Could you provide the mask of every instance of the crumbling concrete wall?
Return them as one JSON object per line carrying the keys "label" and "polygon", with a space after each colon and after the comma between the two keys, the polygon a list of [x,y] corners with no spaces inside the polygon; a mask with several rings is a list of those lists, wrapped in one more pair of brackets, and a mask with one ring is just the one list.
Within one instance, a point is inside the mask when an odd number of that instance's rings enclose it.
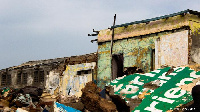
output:
{"label": "crumbling concrete wall", "polygon": [[65,70],[61,79],[60,86],[60,90],[64,96],[69,96],[74,95],[80,97],[82,94],[81,90],[86,84],[88,82],[92,81],[93,78],[92,73],[93,75],[93,71],[96,65],[96,62],[92,62],[90,63],[85,63],[72,65],[68,65],[66,66],[66,70]]}

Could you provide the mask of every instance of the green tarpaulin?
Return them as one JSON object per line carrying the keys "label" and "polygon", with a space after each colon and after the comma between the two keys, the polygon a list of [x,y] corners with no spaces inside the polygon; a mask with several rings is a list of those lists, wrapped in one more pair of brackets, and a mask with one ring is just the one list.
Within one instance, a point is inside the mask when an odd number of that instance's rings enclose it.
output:
{"label": "green tarpaulin", "polygon": [[[147,112],[151,111],[155,112],[163,112],[176,109],[177,107],[192,101],[191,91],[184,88],[188,84],[194,83],[194,80],[200,77],[200,72],[196,72],[188,67],[184,67],[174,68],[172,73],[168,74],[167,73],[170,69],[170,67],[166,67],[166,68],[153,71],[149,73],[141,74],[135,74],[118,78],[114,80],[109,84],[113,87],[114,87],[114,94],[122,96],[126,101],[127,103],[131,100],[136,100],[140,99],[143,101],[138,105],[140,106],[136,106],[133,112]],[[141,97],[143,93],[144,94],[145,92],[145,97]],[[145,86],[145,85],[149,85],[153,86],[151,87],[149,86]],[[156,87],[152,88],[154,85]],[[130,105],[135,105],[133,104],[129,104]]]}

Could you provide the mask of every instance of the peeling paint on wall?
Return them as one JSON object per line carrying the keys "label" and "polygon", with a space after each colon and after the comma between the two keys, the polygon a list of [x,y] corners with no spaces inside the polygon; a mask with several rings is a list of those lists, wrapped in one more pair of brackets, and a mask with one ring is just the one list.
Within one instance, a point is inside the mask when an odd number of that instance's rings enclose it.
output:
{"label": "peeling paint on wall", "polygon": [[62,81],[60,84],[60,90],[61,90],[63,95],[66,96],[70,95],[68,96],[74,95],[80,97],[82,94],[81,89],[85,86],[87,82],[92,81],[92,71],[96,65],[96,62],[91,62],[93,63],[87,63],[71,65],[67,65],[66,69],[63,74]]}
{"label": "peeling paint on wall", "polygon": [[200,63],[200,58],[199,60],[200,54],[200,43],[199,45],[200,41],[200,25],[199,21],[200,20],[196,21],[194,19],[190,21],[191,32],[190,36],[191,35],[192,42],[191,43],[191,51],[189,55],[190,59],[191,57],[191,62],[189,63],[193,64],[196,63]]}
{"label": "peeling paint on wall", "polygon": [[[155,68],[159,68],[163,65],[170,65],[179,66],[188,64],[188,30],[182,29],[180,29],[174,32],[170,31],[166,32],[162,32],[157,34],[153,34],[145,36],[129,38],[127,39],[118,40],[114,41],[113,48],[113,54],[123,54],[124,60],[124,67],[137,67],[141,69],[145,72],[150,72],[155,66]],[[102,88],[105,85],[111,81],[111,67],[110,46],[110,42],[99,43],[98,50],[98,86]],[[155,49],[155,56],[153,56],[153,52]],[[153,65],[153,60],[155,60],[155,65]],[[157,39],[160,39],[159,43],[158,43]]]}
{"label": "peeling paint on wall", "polygon": [[27,79],[27,85],[30,86],[33,84],[33,77],[32,77],[29,75]]}
{"label": "peeling paint on wall", "polygon": [[156,45],[155,50],[156,53],[155,58],[155,68],[161,68],[161,66],[165,65],[174,66],[178,66],[187,65],[188,63],[188,30],[181,30],[183,31],[179,31],[172,33],[170,33],[166,35],[161,36],[158,40],[157,38],[155,45]]}
{"label": "peeling paint on wall", "polygon": [[[115,29],[113,48],[113,55],[119,54],[123,54],[124,60],[124,67],[137,67],[141,68],[145,72],[149,72],[155,68],[159,68],[164,65],[175,66],[180,66],[187,65],[193,63],[193,64],[200,63],[199,56],[200,58],[200,46],[199,44],[200,40],[199,35],[200,29],[199,18],[197,15],[189,14],[188,13],[184,15],[179,15],[167,18],[154,21],[150,21],[149,23],[141,23],[129,25],[125,27],[125,26],[116,27]],[[108,83],[111,81],[111,69],[110,42],[112,33],[113,32],[109,29],[99,31],[98,40],[98,77],[97,75],[98,82],[98,86],[102,88]]]}
{"label": "peeling paint on wall", "polygon": [[[115,28],[115,35],[114,40],[126,38],[137,36],[143,35],[150,34],[158,32],[161,32],[167,30],[171,30],[179,28],[183,26],[188,26],[189,24],[189,19],[194,17],[194,15],[188,14],[184,16],[179,15],[165,19],[161,19],[156,21],[152,21],[147,24],[145,23],[136,24],[130,25],[126,27],[119,27]],[[112,31],[109,29],[105,29],[107,30],[101,30],[99,33],[98,38],[98,42],[103,42],[112,40],[111,39]]]}
{"label": "peeling paint on wall", "polygon": [[48,92],[48,93],[53,94],[54,94],[54,92],[58,87],[59,89],[59,84],[60,80],[59,73],[53,72],[55,71],[51,71],[50,71],[48,76],[47,74],[47,78],[45,88]]}

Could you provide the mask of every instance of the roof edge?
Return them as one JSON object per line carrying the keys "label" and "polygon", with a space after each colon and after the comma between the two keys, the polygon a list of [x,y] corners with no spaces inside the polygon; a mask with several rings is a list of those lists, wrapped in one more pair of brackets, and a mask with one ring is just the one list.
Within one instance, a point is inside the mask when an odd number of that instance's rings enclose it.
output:
{"label": "roof edge", "polygon": [[186,10],[171,14],[162,16],[149,19],[142,20],[140,21],[136,21],[132,22],[119,25],[112,26],[111,28],[123,27],[126,26],[136,24],[143,23],[147,23],[151,21],[156,21],[157,20],[164,19],[175,16],[179,15],[183,15],[187,13],[194,14],[195,15],[199,15],[200,17],[200,12],[191,10],[190,9],[186,9]]}

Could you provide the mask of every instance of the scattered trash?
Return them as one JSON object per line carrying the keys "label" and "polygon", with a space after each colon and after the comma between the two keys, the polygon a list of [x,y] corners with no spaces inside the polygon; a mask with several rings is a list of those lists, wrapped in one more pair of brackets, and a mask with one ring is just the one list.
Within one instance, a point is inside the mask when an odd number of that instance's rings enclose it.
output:
{"label": "scattered trash", "polygon": [[21,108],[19,108],[15,111],[18,112],[28,112],[28,111]]}
{"label": "scattered trash", "polygon": [[71,107],[67,106],[63,104],[61,104],[57,102],[55,102],[54,107],[54,112],[82,112],[80,111],[75,109]]}
{"label": "scattered trash", "polygon": [[32,99],[29,94],[22,95],[24,94],[21,93],[19,94],[18,95],[13,101],[17,107],[25,107],[31,104],[32,103]]}
{"label": "scattered trash", "polygon": [[7,97],[8,93],[10,92],[10,88],[4,87],[2,91],[2,93],[3,97]]}
{"label": "scattered trash", "polygon": [[43,89],[37,87],[31,86],[27,86],[21,89],[21,90],[23,94],[30,94],[30,95],[32,98],[33,102],[38,101],[39,101],[39,97],[42,95],[43,91]]}

